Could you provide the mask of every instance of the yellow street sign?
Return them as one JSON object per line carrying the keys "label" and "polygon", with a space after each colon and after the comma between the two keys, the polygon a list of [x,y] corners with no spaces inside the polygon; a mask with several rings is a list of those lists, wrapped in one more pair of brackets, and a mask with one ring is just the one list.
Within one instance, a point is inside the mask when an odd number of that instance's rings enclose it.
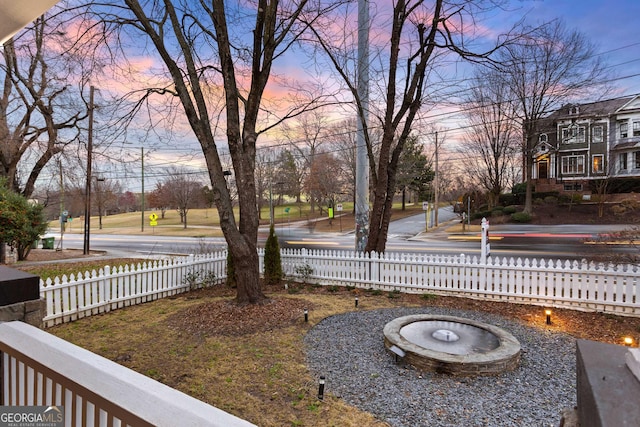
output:
{"label": "yellow street sign", "polygon": [[[150,221],[153,222],[157,221],[158,217],[156,213],[152,213],[149,217]],[[156,224],[151,224],[154,225],[158,225]]]}
{"label": "yellow street sign", "polygon": [[157,226],[157,221],[155,220],[150,220],[150,226]]}

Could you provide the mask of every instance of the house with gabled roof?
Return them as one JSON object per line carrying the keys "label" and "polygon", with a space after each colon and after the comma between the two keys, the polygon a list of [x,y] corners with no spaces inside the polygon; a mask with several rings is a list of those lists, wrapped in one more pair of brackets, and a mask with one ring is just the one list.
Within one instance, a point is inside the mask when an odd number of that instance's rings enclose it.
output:
{"label": "house with gabled roof", "polygon": [[532,176],[535,190],[539,192],[556,191],[560,193],[575,192],[591,194],[590,183],[607,178],[637,178],[640,185],[640,96],[630,96],[583,104],[567,104],[538,122],[538,139],[533,151]]}

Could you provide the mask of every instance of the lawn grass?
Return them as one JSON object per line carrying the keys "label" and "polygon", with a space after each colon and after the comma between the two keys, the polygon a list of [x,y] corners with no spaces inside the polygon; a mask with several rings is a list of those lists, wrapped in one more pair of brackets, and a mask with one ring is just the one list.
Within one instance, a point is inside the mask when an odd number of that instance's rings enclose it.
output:
{"label": "lawn grass", "polygon": [[[183,236],[184,237],[222,237],[217,209],[213,208],[205,209],[189,209],[187,217],[187,229],[180,221],[179,213],[175,210],[167,210],[163,219],[161,212],[148,210],[144,214],[144,230],[142,212],[135,212],[112,215],[102,217],[102,228],[99,227],[99,216],[92,216],[90,220],[91,233],[106,234]],[[302,222],[315,231],[326,232],[347,232],[353,230],[355,222],[352,203],[343,203],[343,212],[335,212],[336,217],[331,220],[326,216],[326,212],[322,212],[317,208],[312,214],[309,204],[297,204],[293,203],[274,206],[274,221],[277,227],[284,227],[288,224]],[[421,205],[409,204],[403,211],[400,204],[396,204],[393,209],[392,218],[397,219],[423,212]],[[66,224],[65,233],[84,233],[84,217],[79,217]],[[260,225],[269,225],[269,211],[266,207],[261,210]],[[60,222],[56,220],[49,223],[49,229],[54,232],[60,231]],[[153,212],[158,216],[157,225],[152,227],[149,222],[149,217]],[[236,218],[238,213],[236,209]]]}
{"label": "lawn grass", "polygon": [[[306,369],[303,339],[307,331],[323,318],[354,309],[354,290],[341,289],[338,293],[307,285],[307,289],[295,295],[283,291],[270,293],[269,297],[302,299],[310,309],[309,321],[305,323],[302,314],[298,321],[268,331],[235,336],[193,334],[170,326],[167,319],[181,311],[207,302],[233,298],[233,290],[222,296],[206,296],[206,291],[197,291],[115,311],[106,315],[90,317],[48,329],[53,334],[173,387],[194,397],[263,427],[276,426],[386,426],[371,415],[348,405],[339,398],[329,394],[321,401],[317,399],[317,378],[313,378]],[[399,302],[381,296],[360,296],[359,310],[398,306]]]}
{"label": "lawn grass", "polygon": [[69,277],[73,274],[75,277],[79,273],[85,274],[87,272],[98,271],[108,265],[113,268],[123,267],[127,265],[137,265],[138,263],[149,262],[149,260],[129,258],[119,258],[117,259],[111,259],[107,261],[103,260],[79,261],[67,263],[44,263],[29,265],[24,265],[16,264],[15,267],[21,270],[38,276],[45,281],[49,278],[53,279],[65,275]]}

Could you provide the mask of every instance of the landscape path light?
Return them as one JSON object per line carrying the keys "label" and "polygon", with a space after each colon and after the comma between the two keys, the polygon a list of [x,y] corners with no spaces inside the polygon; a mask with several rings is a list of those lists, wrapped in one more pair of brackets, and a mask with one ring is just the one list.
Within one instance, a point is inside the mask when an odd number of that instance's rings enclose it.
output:
{"label": "landscape path light", "polygon": [[324,394],[325,380],[325,376],[320,376],[319,383],[318,394],[318,398],[319,400],[323,400]]}

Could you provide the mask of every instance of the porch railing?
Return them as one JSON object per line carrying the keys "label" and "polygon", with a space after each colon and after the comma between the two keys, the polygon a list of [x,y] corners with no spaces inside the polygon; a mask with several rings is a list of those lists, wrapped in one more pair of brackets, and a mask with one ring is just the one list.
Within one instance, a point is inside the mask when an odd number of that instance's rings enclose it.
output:
{"label": "porch railing", "polygon": [[83,427],[106,426],[177,426],[248,427],[252,424],[102,357],[83,349],[32,326],[17,321],[0,324],[0,404],[7,406],[56,406],[64,408],[65,425]]}

